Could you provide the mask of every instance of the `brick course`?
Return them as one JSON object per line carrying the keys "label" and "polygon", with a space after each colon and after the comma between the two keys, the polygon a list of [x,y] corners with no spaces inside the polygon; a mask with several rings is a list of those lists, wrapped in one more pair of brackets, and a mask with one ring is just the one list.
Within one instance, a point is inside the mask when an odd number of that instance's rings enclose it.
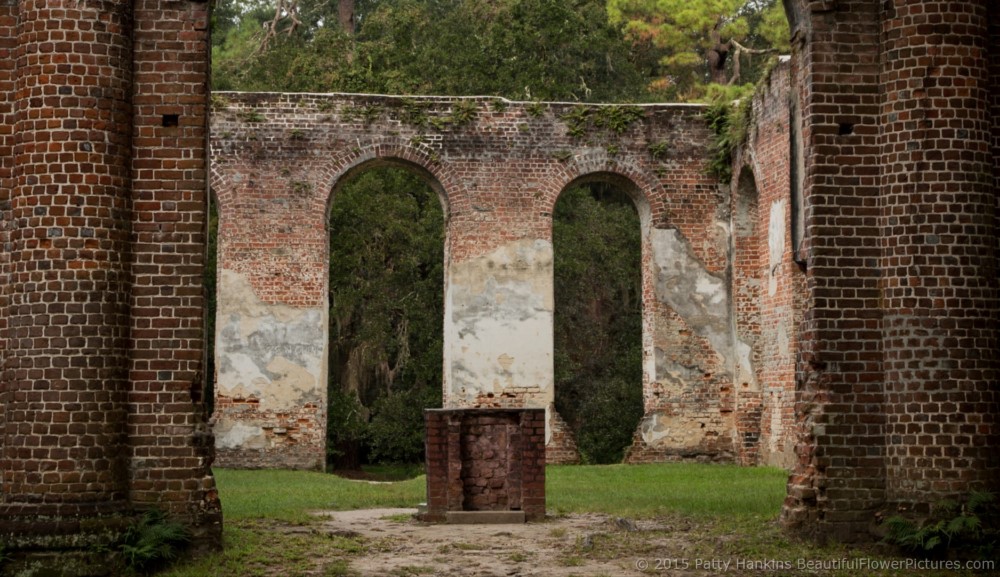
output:
{"label": "brick course", "polygon": [[798,456],[783,514],[784,523],[817,535],[845,540],[867,539],[880,511],[925,514],[936,501],[978,488],[997,489],[996,301],[996,219],[995,180],[997,156],[990,157],[997,129],[987,88],[998,81],[985,59],[996,51],[996,6],[986,2],[885,2],[881,1],[788,2],[793,31],[793,83],[801,116],[802,193],[805,217],[803,252],[808,268],[797,382]]}
{"label": "brick course", "polygon": [[437,409],[425,411],[427,482],[427,508],[421,517],[427,521],[444,521],[448,511],[524,511],[526,521],[540,520],[545,517],[545,409]]}

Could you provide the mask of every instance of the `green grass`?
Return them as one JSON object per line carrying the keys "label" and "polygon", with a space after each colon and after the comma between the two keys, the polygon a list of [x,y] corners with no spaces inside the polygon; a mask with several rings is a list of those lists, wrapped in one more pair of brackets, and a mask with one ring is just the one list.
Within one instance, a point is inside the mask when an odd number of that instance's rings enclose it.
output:
{"label": "green grass", "polygon": [[647,518],[669,513],[677,513],[699,517],[722,516],[747,519],[758,518],[773,518],[778,513],[786,491],[787,472],[781,469],[765,467],[741,467],[730,465],[677,463],[672,464],[584,466],[548,466],[546,473],[546,497],[548,511],[558,513],[583,512],[598,512],[624,517]]}
{"label": "green grass", "polygon": [[[646,518],[668,513],[748,518],[771,517],[777,514],[785,494],[786,473],[780,469],[761,467],[747,468],[728,465],[674,464],[584,466],[547,466],[547,503],[549,511],[558,514],[574,512],[599,512],[623,517]],[[426,479],[422,475],[405,481],[373,484],[316,472],[269,470],[238,470],[216,469],[215,474],[227,520],[263,518],[299,523],[307,521],[314,510],[344,510],[389,507],[414,507],[425,500]]]}
{"label": "green grass", "polygon": [[264,518],[295,523],[307,522],[310,518],[310,510],[345,510],[374,508],[415,507],[426,499],[426,479],[421,476],[402,482],[374,484],[362,481],[353,481],[324,473],[280,470],[238,470],[216,469],[215,474],[226,520]]}

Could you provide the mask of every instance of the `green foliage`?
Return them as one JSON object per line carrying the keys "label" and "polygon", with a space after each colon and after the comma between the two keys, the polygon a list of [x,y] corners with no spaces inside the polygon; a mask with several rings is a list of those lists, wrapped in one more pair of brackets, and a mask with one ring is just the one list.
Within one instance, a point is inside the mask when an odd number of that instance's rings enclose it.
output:
{"label": "green foliage", "polygon": [[119,549],[125,564],[130,570],[144,572],[174,561],[178,558],[179,552],[191,541],[191,536],[186,526],[169,518],[163,511],[151,510],[145,513],[135,522],[127,527],[122,537]]}
{"label": "green foliage", "polygon": [[415,390],[405,390],[400,392],[381,396],[375,403],[372,410],[372,417],[368,429],[370,448],[369,459],[374,462],[389,463],[414,463],[424,460],[424,408],[441,407],[441,388],[426,388]]}
{"label": "green foliage", "polygon": [[[645,80],[619,28],[609,24],[603,0],[454,0],[447,2],[428,2],[421,0],[392,0],[357,4],[359,30],[353,36],[314,17],[291,35],[280,35],[264,50],[260,50],[263,26],[273,18],[273,8],[263,5],[238,15],[233,13],[234,0],[220,0],[220,9],[226,16],[217,20],[213,36],[213,88],[217,90],[252,90],[325,92],[336,91],[396,94],[495,95],[515,99],[610,101],[641,97]],[[302,2],[316,5],[312,12],[322,12],[321,3]],[[335,14],[328,15],[329,22],[336,22]]]}
{"label": "green foliage", "polygon": [[469,124],[478,112],[478,104],[472,100],[459,100],[454,103],[452,107],[451,120],[452,124],[457,127]]}
{"label": "green foliage", "polygon": [[262,114],[254,110],[248,111],[243,111],[238,114],[238,117],[243,121],[249,123],[259,123],[265,121],[266,119]]}
{"label": "green foliage", "polygon": [[687,0],[608,0],[608,11],[611,23],[623,25],[635,52],[647,54],[658,63],[655,73],[656,78],[649,85],[651,92],[666,100],[695,100],[703,96],[706,85],[756,81],[760,76],[760,63],[767,59],[741,50],[742,45],[751,51],[776,53],[789,50],[789,28],[781,2],[774,0],[705,0],[694,2]]}
{"label": "green foliage", "polygon": [[436,194],[423,180],[405,169],[387,168],[369,170],[336,191],[330,214],[330,315],[331,323],[328,443],[331,458],[353,455],[355,461],[367,459],[376,462],[418,460],[422,459],[423,408],[440,405],[442,374],[444,225],[442,208]]}
{"label": "green foliage", "polygon": [[893,516],[885,521],[885,541],[897,545],[911,554],[929,557],[941,557],[949,555],[970,556],[989,558],[996,548],[1000,532],[1000,528],[997,524],[997,511],[995,495],[989,492],[973,491],[963,504],[949,499],[938,503],[934,510],[932,517],[917,523],[902,516]]}
{"label": "green foliage", "polygon": [[560,118],[566,123],[568,134],[575,138],[580,138],[591,131],[605,131],[621,136],[635,122],[642,119],[645,113],[642,108],[637,106],[617,105],[594,107],[582,105],[576,105]]}
{"label": "green foliage", "polygon": [[[710,103],[704,114],[705,119],[714,136],[711,145],[708,172],[726,184],[732,179],[732,156],[738,147],[746,141],[752,121],[752,103],[753,85],[745,85],[740,87],[728,87],[716,89],[711,96]],[[734,106],[733,97],[740,98]]]}
{"label": "green foliage", "polygon": [[594,185],[590,188],[574,188],[563,193],[556,205],[553,220],[555,304],[555,405],[572,429],[584,460],[593,463],[620,462],[642,415],[641,320],[641,234],[638,216],[630,198],[610,186]]}
{"label": "green foliage", "polygon": [[525,106],[525,110],[527,114],[531,117],[539,117],[544,113],[547,108],[546,104],[540,101],[532,101]]}
{"label": "green foliage", "polygon": [[664,159],[669,151],[669,143],[663,141],[650,144],[647,149],[651,157],[657,160],[661,160]]}

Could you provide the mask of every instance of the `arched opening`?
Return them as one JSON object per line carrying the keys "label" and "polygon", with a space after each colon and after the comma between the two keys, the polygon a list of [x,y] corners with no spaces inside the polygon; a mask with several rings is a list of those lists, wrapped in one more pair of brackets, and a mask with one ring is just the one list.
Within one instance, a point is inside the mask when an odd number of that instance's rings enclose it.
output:
{"label": "arched opening", "polygon": [[758,374],[761,358],[761,284],[763,276],[761,250],[762,246],[759,207],[759,194],[751,167],[744,167],[740,173],[733,201],[731,230],[732,256],[732,303],[734,319],[735,364],[733,368],[736,406],[735,442],[738,458],[743,464],[754,464],[759,450],[761,431],[761,391]]}
{"label": "arched opening", "polygon": [[553,213],[555,410],[565,421],[575,440],[582,461],[586,463],[606,463],[621,462],[643,415],[642,226],[633,196],[637,196],[634,185],[625,179],[611,175],[592,175],[571,183],[560,195]]}
{"label": "arched opening", "polygon": [[380,160],[358,166],[338,181],[329,207],[329,351],[327,431],[327,464],[337,470],[358,470],[363,465],[387,463],[407,464],[423,462],[423,408],[441,406],[445,216],[439,194],[440,186],[426,170],[408,163]]}

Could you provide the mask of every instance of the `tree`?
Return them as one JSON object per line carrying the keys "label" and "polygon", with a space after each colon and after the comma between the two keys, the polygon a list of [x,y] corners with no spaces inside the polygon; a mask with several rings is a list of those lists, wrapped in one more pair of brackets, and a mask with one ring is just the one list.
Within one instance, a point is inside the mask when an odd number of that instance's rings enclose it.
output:
{"label": "tree", "polygon": [[442,379],[444,223],[443,212],[436,193],[418,177],[402,168],[381,168],[367,171],[337,190],[330,211],[330,398],[341,402],[341,408],[330,412],[332,418],[348,419],[330,423],[330,450],[338,456],[360,461],[366,458],[392,461],[419,458],[420,447],[414,441],[414,432],[422,433],[422,408],[440,404]]}
{"label": "tree", "polygon": [[654,91],[683,100],[698,98],[705,83],[729,84],[744,80],[752,82],[757,79],[741,73],[741,56],[788,50],[788,28],[781,3],[774,0],[703,0],[695,2],[688,0],[607,0],[611,22],[624,24],[628,36],[636,47],[643,47],[658,54],[662,75],[650,85]]}
{"label": "tree", "polygon": [[[594,101],[623,101],[645,97],[645,78],[619,28],[609,24],[603,0],[387,0],[355,3],[356,33],[351,35],[339,26],[331,26],[340,13],[318,0],[299,0],[297,18],[300,24],[273,19],[283,12],[272,5],[244,12],[213,51],[214,89],[293,91],[349,91],[398,94],[495,95],[513,98]],[[274,35],[264,51],[259,51],[262,36]],[[307,1],[318,3],[309,12]]]}
{"label": "tree", "polygon": [[555,307],[555,406],[573,430],[584,461],[594,463],[620,462],[643,413],[642,394],[641,285],[641,235],[639,218],[631,199],[607,184],[566,190],[556,204],[553,220]]}

